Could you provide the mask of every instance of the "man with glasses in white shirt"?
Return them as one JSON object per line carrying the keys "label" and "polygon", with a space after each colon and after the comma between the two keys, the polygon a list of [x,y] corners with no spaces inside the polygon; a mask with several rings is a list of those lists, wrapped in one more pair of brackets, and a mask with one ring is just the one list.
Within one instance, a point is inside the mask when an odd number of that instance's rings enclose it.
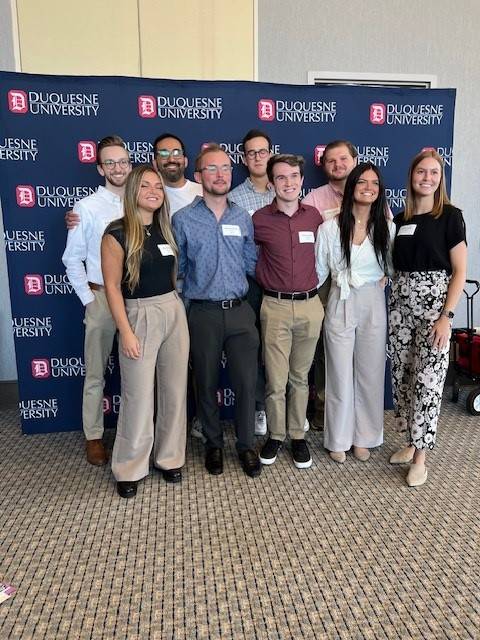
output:
{"label": "man with glasses in white shirt", "polygon": [[196,196],[203,196],[202,186],[185,178],[185,171],[188,165],[188,160],[184,143],[180,138],[173,134],[169,133],[163,133],[155,139],[153,144],[154,156],[153,163],[163,178],[165,186],[165,192],[169,200],[171,217],[178,210],[189,204],[194,200]]}
{"label": "man with glasses in white shirt", "polygon": [[131,170],[131,164],[123,139],[115,134],[102,139],[97,146],[97,170],[105,180],[104,186],[99,186],[96,192],[78,201],[75,205],[73,211],[79,221],[68,231],[67,244],[62,258],[70,282],[85,308],[85,374],[82,411],[83,427],[86,440],[86,449],[87,459],[90,464],[99,466],[107,463],[108,457],[102,438],[104,430],[103,417],[103,404],[104,376],[108,358],[111,352],[116,328],[106,300],[101,264],[100,244],[105,228],[110,222],[123,216],[123,198],[126,180]]}

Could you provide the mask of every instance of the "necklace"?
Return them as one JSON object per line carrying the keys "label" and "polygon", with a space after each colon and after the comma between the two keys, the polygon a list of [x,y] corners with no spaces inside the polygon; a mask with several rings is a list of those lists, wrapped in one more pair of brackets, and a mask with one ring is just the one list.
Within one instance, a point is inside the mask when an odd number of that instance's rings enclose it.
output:
{"label": "necklace", "polygon": [[366,225],[366,222],[364,222],[358,219],[355,219],[355,223],[360,226],[363,227],[367,226]]}
{"label": "necklace", "polygon": [[153,223],[149,224],[151,225],[144,225],[145,234],[149,237],[151,237],[151,230],[150,232]]}

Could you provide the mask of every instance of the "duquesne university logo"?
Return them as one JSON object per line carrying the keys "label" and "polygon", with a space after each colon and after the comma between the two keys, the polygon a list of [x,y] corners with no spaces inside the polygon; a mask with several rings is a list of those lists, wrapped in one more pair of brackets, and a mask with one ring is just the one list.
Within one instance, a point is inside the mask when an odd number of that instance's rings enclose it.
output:
{"label": "duquesne university logo", "polygon": [[24,290],[27,295],[69,295],[73,293],[73,287],[70,283],[66,274],[26,274],[23,279],[24,285]]}
{"label": "duquesne university logo", "polygon": [[81,163],[96,163],[96,143],[93,141],[79,141],[77,145],[77,150],[78,158]]}
{"label": "duquesne university logo", "polygon": [[137,99],[138,115],[143,118],[167,118],[187,120],[212,120],[221,118],[223,111],[223,98],[219,96],[210,97],[206,96],[163,96],[141,95]]}
{"label": "duquesne university logo", "polygon": [[386,115],[386,106],[382,103],[374,103],[370,105],[370,123],[376,125],[382,125],[385,123]]}
{"label": "duquesne university logo", "polygon": [[31,360],[31,369],[32,377],[36,379],[45,379],[51,377],[51,369],[49,360],[45,358],[36,358]]}
{"label": "duquesne university logo", "polygon": [[18,206],[21,207],[30,208],[35,206],[36,202],[35,190],[33,186],[29,185],[18,185],[16,188],[16,201]]}
{"label": "duquesne university logo", "polygon": [[263,98],[258,101],[258,117],[260,120],[269,122],[275,120],[275,102],[270,99]]}
{"label": "duquesne university logo", "polygon": [[337,112],[337,101],[308,100],[274,100],[267,98],[261,98],[258,102],[257,108],[258,118],[262,121],[270,122],[274,120],[278,122],[317,123],[334,123]]}
{"label": "duquesne university logo", "polygon": [[438,104],[424,103],[420,104],[406,103],[371,103],[369,110],[369,119],[371,124],[376,125],[411,126],[436,126],[440,125],[444,114],[444,108],[443,104]]}
{"label": "duquesne university logo", "polygon": [[18,206],[24,208],[30,208],[35,206],[40,208],[53,207],[63,208],[68,207],[72,208],[78,200],[90,195],[96,191],[95,187],[76,185],[18,185],[16,188],[16,201]]}
{"label": "duquesne university logo", "polygon": [[320,166],[321,164],[321,159],[323,156],[326,147],[327,146],[323,144],[321,145],[316,145],[314,149],[314,161],[315,165]]}
{"label": "duquesne university logo", "polygon": [[38,274],[26,274],[24,277],[24,290],[27,295],[42,295],[44,292],[44,280],[42,275]]}
{"label": "duquesne university logo", "polygon": [[138,97],[138,112],[141,118],[155,118],[157,114],[156,111],[156,102],[154,96],[148,95],[142,95]]}
{"label": "duquesne university logo", "polygon": [[100,104],[98,94],[94,93],[65,93],[53,91],[25,91],[21,89],[10,89],[7,94],[8,108],[11,113],[21,115],[28,113],[32,115],[47,115],[73,117],[82,117],[97,116]]}
{"label": "duquesne university logo", "polygon": [[25,91],[13,89],[8,91],[8,107],[10,112],[17,114],[24,114],[28,112],[28,99],[27,95]]}

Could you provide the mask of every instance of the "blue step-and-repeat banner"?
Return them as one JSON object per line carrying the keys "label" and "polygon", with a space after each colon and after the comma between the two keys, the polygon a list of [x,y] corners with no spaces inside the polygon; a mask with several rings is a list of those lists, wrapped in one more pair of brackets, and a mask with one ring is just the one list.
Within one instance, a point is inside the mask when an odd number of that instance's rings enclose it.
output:
{"label": "blue step-and-repeat banner", "polygon": [[[272,138],[274,151],[302,154],[306,160],[305,193],[326,181],[318,163],[326,143],[337,138],[348,139],[358,147],[360,160],[376,163],[384,175],[390,207],[396,213],[404,204],[406,171],[412,156],[425,147],[435,147],[445,159],[448,184],[451,176],[455,90],[396,89],[364,87],[321,87],[242,82],[178,81],[114,77],[60,77],[0,72],[0,184],[18,374],[22,425],[25,433],[81,429],[82,384],[84,372],[82,307],[66,277],[61,258],[67,238],[63,215],[77,200],[93,192],[101,181],[95,167],[97,141],[114,132],[126,141],[133,163],[151,162],[154,137],[166,131],[178,134],[185,142],[190,159],[189,176],[197,153],[204,142],[216,141],[224,148],[234,163],[233,186],[244,180],[247,174],[241,162],[241,140],[249,128],[261,128]],[[120,401],[116,354],[112,354],[107,370],[104,406],[107,426],[115,423]],[[227,412],[233,401],[233,393],[228,387],[219,390],[219,401]]]}

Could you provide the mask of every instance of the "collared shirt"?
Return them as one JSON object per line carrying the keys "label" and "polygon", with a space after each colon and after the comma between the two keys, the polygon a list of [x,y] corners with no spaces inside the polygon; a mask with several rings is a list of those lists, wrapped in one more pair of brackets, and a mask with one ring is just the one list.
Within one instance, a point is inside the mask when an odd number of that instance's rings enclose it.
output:
{"label": "collared shirt", "polygon": [[254,276],[257,257],[253,236],[253,226],[251,218],[244,209],[229,201],[219,222],[206,204],[204,198],[197,197],[192,204],[182,209],[173,216],[172,223],[179,250],[178,267],[178,276],[184,278],[183,291],[185,298],[207,300],[223,300],[240,298],[246,295],[248,288],[246,274]]}
{"label": "collared shirt", "polygon": [[257,211],[252,218],[255,231],[255,241],[259,247],[259,254],[256,272],[257,281],[264,289],[288,293],[310,291],[319,284],[315,266],[315,241],[318,228],[323,220],[317,209],[311,206],[300,203],[297,211],[291,217],[279,211],[276,200],[271,204]]}
{"label": "collared shirt", "polygon": [[[340,299],[344,300],[348,298],[350,293],[350,287],[358,288],[366,284],[378,281],[385,275],[390,275],[390,264],[379,265],[371,240],[368,236],[360,245],[351,244],[350,268],[346,266],[341,245],[339,226],[337,220],[331,219],[322,224],[318,232],[316,243],[316,265],[320,286],[326,280],[329,274],[340,289]],[[391,255],[392,246],[395,234],[395,226],[392,220],[387,220],[390,237],[389,255]]]}
{"label": "collared shirt", "polygon": [[186,184],[181,187],[173,187],[165,185],[165,192],[167,195],[170,207],[170,217],[180,209],[192,203],[194,199],[198,196],[202,197],[203,193],[202,186],[198,183],[186,180]]}
{"label": "collared shirt", "polygon": [[248,213],[252,216],[255,211],[271,203],[275,196],[275,192],[271,184],[267,184],[267,190],[264,192],[257,192],[249,176],[244,182],[239,185],[229,193],[228,199],[248,211]]}
{"label": "collared shirt", "polygon": [[101,267],[101,242],[104,231],[110,222],[123,216],[123,205],[121,197],[100,185],[95,193],[82,199],[75,203],[73,210],[80,218],[79,224],[68,232],[66,248],[62,257],[68,278],[80,300],[85,305],[94,300],[94,296],[87,282],[103,285],[103,277]]}
{"label": "collared shirt", "polygon": [[326,220],[331,219],[339,214],[343,198],[343,194],[341,191],[337,190],[329,183],[309,192],[303,200],[303,203],[313,206],[319,211],[325,221]]}

